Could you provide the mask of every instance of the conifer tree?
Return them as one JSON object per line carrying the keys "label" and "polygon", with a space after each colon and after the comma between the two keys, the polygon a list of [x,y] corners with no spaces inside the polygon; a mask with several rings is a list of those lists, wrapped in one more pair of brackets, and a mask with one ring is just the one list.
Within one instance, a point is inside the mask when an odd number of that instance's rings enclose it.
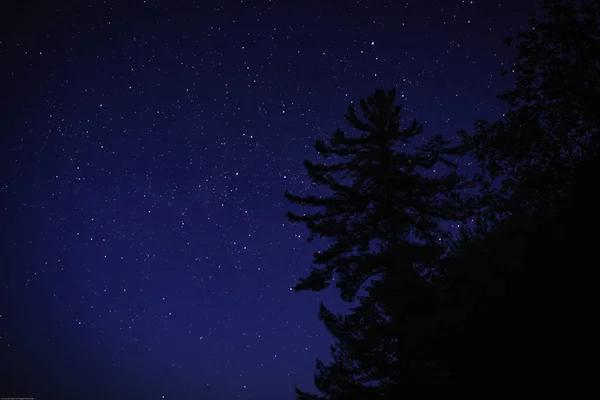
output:
{"label": "conifer tree", "polygon": [[[414,383],[430,379],[435,361],[426,337],[435,330],[428,323],[434,304],[435,293],[430,278],[435,272],[435,261],[444,253],[447,234],[440,226],[441,221],[462,221],[469,217],[474,203],[459,193],[472,184],[457,173],[457,165],[447,157],[457,155],[459,150],[438,134],[410,151],[398,151],[395,146],[409,144],[423,132],[423,126],[414,121],[404,129],[400,128],[401,106],[395,104],[395,90],[378,90],[359,103],[364,119],[359,118],[353,104],[349,107],[344,119],[360,134],[351,136],[338,129],[328,141],[316,140],[315,149],[325,159],[333,162],[317,164],[306,160],[304,165],[312,182],[330,189],[330,196],[299,196],[286,192],[286,198],[296,204],[320,208],[313,213],[300,215],[288,212],[289,221],[305,223],[310,232],[309,240],[323,237],[333,243],[324,250],[314,253],[314,266],[308,276],[300,280],[295,289],[319,291],[329,286],[334,279],[343,299],[347,301],[358,300],[359,306],[353,308],[350,315],[335,315],[322,304],[319,316],[336,339],[336,344],[332,347],[333,363],[327,366],[317,361],[316,387],[329,399],[391,398],[398,383]],[[451,168],[451,172],[437,178],[428,173],[440,162]],[[298,391],[298,399],[316,399],[323,398]],[[356,297],[362,287],[366,294]]]}

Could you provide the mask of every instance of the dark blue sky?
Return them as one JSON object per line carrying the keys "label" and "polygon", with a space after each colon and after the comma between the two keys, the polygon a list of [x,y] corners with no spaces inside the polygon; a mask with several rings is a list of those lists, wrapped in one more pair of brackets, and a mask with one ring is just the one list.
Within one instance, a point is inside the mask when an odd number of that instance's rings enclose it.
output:
{"label": "dark blue sky", "polygon": [[[133,1],[18,2],[11,13],[5,8],[0,31],[0,146],[0,284],[0,395],[54,399],[142,398],[147,399],[294,399],[293,384],[311,390],[316,357],[327,359],[331,339],[317,317],[319,300],[336,309],[343,308],[336,291],[292,293],[290,288],[311,266],[312,252],[324,244],[305,242],[306,229],[288,224],[283,214],[292,208],[283,197],[284,189],[307,194],[310,187],[301,161],[314,156],[313,141],[346,126],[343,117],[349,102],[364,98],[375,89],[396,87],[407,116],[425,122],[425,136],[440,132],[452,137],[459,128],[469,129],[478,118],[500,118],[504,106],[494,95],[512,82],[498,74],[509,65],[515,53],[502,44],[504,37],[523,27],[534,1],[249,1]],[[473,168],[466,159],[460,166],[467,173]]]}

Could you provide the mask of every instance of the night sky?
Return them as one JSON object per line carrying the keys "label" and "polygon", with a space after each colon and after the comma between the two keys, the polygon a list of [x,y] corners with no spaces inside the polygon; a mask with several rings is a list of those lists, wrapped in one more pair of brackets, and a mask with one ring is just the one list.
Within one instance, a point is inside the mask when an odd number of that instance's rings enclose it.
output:
{"label": "night sky", "polygon": [[[0,395],[54,399],[294,399],[294,385],[312,391],[316,357],[327,360],[331,338],[317,317],[319,301],[336,310],[345,309],[336,290],[295,293],[290,288],[311,269],[312,253],[325,244],[305,241],[306,228],[288,223],[283,213],[299,209],[284,200],[284,189],[305,195],[312,190],[301,161],[314,158],[313,142],[347,126],[343,118],[349,103],[364,98],[377,88],[396,88],[407,118],[424,122],[425,138],[437,132],[453,137],[459,128],[469,129],[478,118],[501,118],[505,105],[494,97],[514,80],[500,77],[516,53],[502,43],[506,36],[526,28],[527,12],[535,7],[533,0],[460,1],[142,1],[16,2],[12,11],[4,6],[0,31],[0,379]],[[463,159],[460,171],[470,173],[475,166]]]}

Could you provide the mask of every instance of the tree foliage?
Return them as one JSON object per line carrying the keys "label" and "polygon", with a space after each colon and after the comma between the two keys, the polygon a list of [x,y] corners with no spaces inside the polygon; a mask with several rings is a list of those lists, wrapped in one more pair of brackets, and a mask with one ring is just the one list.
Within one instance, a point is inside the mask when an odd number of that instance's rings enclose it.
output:
{"label": "tree foliage", "polygon": [[551,207],[558,197],[566,194],[570,177],[581,160],[596,158],[600,153],[598,99],[600,85],[600,3],[592,0],[545,0],[542,5],[542,17],[538,18],[531,12],[528,30],[506,40],[507,44],[515,47],[519,53],[510,70],[516,75],[516,87],[499,94],[499,98],[507,102],[510,108],[502,120],[492,122],[479,120],[475,125],[476,133],[470,136],[463,133],[465,141],[470,147],[486,173],[492,178],[501,177],[503,183],[501,192],[496,192],[496,211],[503,212],[507,209]]}
{"label": "tree foliage", "polygon": [[563,382],[591,381],[595,373],[587,358],[598,356],[598,346],[592,338],[599,334],[592,317],[596,301],[592,282],[597,274],[590,261],[596,258],[591,229],[600,220],[591,179],[600,172],[600,154],[598,101],[600,97],[600,3],[588,0],[552,1],[543,2],[544,19],[540,22],[531,16],[529,30],[506,42],[516,46],[519,53],[513,69],[518,74],[515,88],[499,95],[512,107],[502,120],[494,122],[478,121],[476,135],[463,137],[489,178],[500,177],[503,185],[499,191],[488,190],[486,199],[503,218],[494,220],[482,219],[477,227],[465,230],[453,247],[452,256],[444,261],[439,281],[444,293],[440,315],[447,315],[445,343],[439,344],[454,382],[517,380],[559,380]]}
{"label": "tree foliage", "polygon": [[[295,290],[323,290],[334,279],[343,299],[347,301],[358,300],[359,305],[347,316],[333,314],[322,305],[319,316],[336,340],[332,353],[334,360],[331,365],[317,364],[318,372],[315,382],[319,390],[330,398],[374,398],[392,395],[396,384],[430,380],[434,374],[423,337],[427,337],[434,296],[430,276],[438,258],[444,253],[448,235],[440,226],[441,221],[462,221],[468,217],[474,203],[460,192],[473,184],[456,173],[457,166],[449,159],[460,151],[438,135],[411,151],[401,152],[394,149],[394,145],[409,143],[422,132],[422,126],[415,121],[404,129],[400,129],[401,107],[395,104],[395,91],[378,90],[360,103],[363,119],[358,117],[354,105],[349,106],[345,119],[360,135],[350,136],[338,129],[327,143],[317,139],[315,149],[325,159],[334,160],[328,164],[318,164],[306,161],[305,167],[312,181],[330,188],[331,196],[297,196],[286,192],[286,197],[294,203],[321,208],[310,214],[286,214],[291,222],[304,222],[310,231],[309,241],[317,237],[332,239],[332,243],[326,250],[314,254],[314,267],[308,277],[300,280]],[[425,172],[439,163],[445,163],[452,171],[439,177],[426,176]],[[318,398],[298,391],[300,400]],[[367,295],[356,297],[362,287]]]}
{"label": "tree foliage", "polygon": [[[371,277],[383,272],[384,265],[389,265],[390,249],[400,245],[405,246],[402,263],[411,265],[418,260],[426,264],[435,259],[443,249],[440,242],[448,236],[439,226],[439,220],[463,220],[468,216],[470,203],[460,197],[460,190],[470,186],[456,171],[457,166],[447,157],[458,153],[458,148],[450,146],[450,142],[437,135],[411,153],[394,151],[394,143],[408,143],[422,132],[423,127],[415,121],[403,130],[399,128],[401,107],[395,104],[395,90],[378,90],[360,103],[365,120],[358,119],[354,105],[350,105],[345,116],[351,127],[363,132],[360,136],[352,137],[337,129],[328,143],[317,139],[315,149],[326,159],[337,159],[330,164],[317,164],[306,160],[304,165],[313,183],[328,187],[332,194],[328,197],[310,195],[300,196],[285,192],[286,198],[296,204],[321,208],[314,213],[300,215],[287,212],[289,221],[305,223],[310,231],[309,241],[317,237],[331,239],[334,243],[325,250],[314,255],[314,263],[322,267],[313,269],[307,278],[299,280],[296,290],[320,290],[327,287],[336,274],[338,278],[336,284],[345,300],[351,301],[360,287]],[[439,162],[454,168],[452,172],[438,178],[424,177],[423,171],[432,169]]]}
{"label": "tree foliage", "polygon": [[571,178],[571,191],[554,205],[561,211],[520,211],[494,224],[492,228],[466,229],[453,248],[452,254],[444,260],[442,279],[438,283],[442,293],[437,314],[443,317],[436,326],[446,334],[437,336],[442,341],[437,343],[438,356],[449,361],[446,365],[451,381],[458,383],[477,382],[554,381],[565,383],[592,382],[596,375],[596,368],[592,365],[598,354],[598,345],[595,339],[599,334],[594,317],[597,301],[595,291],[597,273],[594,262],[597,257],[594,247],[597,236],[589,233],[600,220],[600,213],[595,203],[594,188],[588,184],[589,174],[600,172],[600,163],[597,159],[578,166]]}

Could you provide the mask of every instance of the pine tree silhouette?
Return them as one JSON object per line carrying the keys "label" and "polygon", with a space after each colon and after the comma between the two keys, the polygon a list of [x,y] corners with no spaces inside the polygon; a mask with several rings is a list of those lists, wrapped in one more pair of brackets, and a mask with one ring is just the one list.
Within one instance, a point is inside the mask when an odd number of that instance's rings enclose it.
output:
{"label": "pine tree silhouette", "polygon": [[[321,305],[319,317],[337,340],[332,348],[333,363],[327,366],[318,360],[315,385],[326,397],[307,394],[297,389],[298,399],[342,399],[396,398],[397,385],[401,383],[429,382],[440,378],[427,337],[433,334],[433,314],[436,295],[432,283],[436,262],[445,251],[448,235],[440,226],[441,221],[464,220],[469,217],[475,204],[473,200],[460,195],[461,190],[474,184],[459,175],[454,164],[446,157],[459,154],[460,150],[438,135],[411,151],[397,151],[393,146],[407,144],[422,133],[423,126],[414,121],[406,129],[400,129],[401,107],[395,104],[395,90],[378,90],[359,103],[364,119],[358,117],[352,104],[344,118],[361,135],[349,136],[338,129],[327,143],[317,139],[315,149],[325,159],[333,162],[318,164],[306,160],[304,165],[312,182],[330,188],[331,196],[299,196],[286,192],[286,198],[296,204],[321,208],[314,213],[300,215],[289,212],[287,216],[290,222],[304,222],[311,232],[308,240],[325,237],[334,243],[322,251],[314,254],[314,266],[307,278],[300,279],[295,289],[317,291],[328,287],[334,278],[344,301],[358,300],[359,306],[353,308],[350,315],[335,315]],[[425,176],[439,162],[452,168],[451,173],[438,177]],[[362,287],[366,294],[356,296]]]}

